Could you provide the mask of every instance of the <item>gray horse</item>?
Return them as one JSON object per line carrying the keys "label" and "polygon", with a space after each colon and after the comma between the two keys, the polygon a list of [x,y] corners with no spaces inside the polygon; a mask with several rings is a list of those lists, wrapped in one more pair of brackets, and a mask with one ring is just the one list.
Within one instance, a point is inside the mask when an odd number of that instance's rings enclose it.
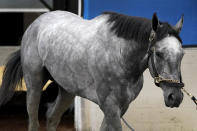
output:
{"label": "gray horse", "polygon": [[180,68],[183,55],[182,43],[179,35],[183,22],[183,16],[174,27],[167,23],[159,21],[155,13],[151,20],[145,18],[129,16],[111,12],[106,12],[99,16],[91,20],[85,20],[71,13],[63,11],[54,11],[42,15],[31,24],[23,35],[21,49],[13,54],[6,65],[3,77],[3,81],[0,93],[0,105],[4,104],[12,97],[15,88],[20,82],[23,76],[27,87],[27,109],[29,117],[29,122],[28,131],[38,131],[39,127],[38,116],[38,111],[41,93],[44,84],[50,79],[56,82],[59,86],[59,93],[57,98],[53,105],[48,108],[47,115],[47,131],[55,131],[62,115],[72,102],[75,96],[80,96],[97,103],[104,114],[104,118],[100,130],[103,131],[122,131],[121,122],[120,120],[128,108],[129,104],[137,97],[143,86],[143,73],[148,67],[152,76],[155,80],[155,84],[159,86],[163,90],[166,107],[178,107],[182,101],[183,97],[181,90],[183,86]]}

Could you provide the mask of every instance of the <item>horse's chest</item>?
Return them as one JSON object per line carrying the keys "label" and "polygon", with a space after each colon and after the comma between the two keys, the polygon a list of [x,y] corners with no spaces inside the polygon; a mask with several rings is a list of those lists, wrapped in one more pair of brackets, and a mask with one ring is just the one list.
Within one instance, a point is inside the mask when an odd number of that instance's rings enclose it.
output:
{"label": "horse's chest", "polygon": [[129,104],[132,101],[137,97],[142,87],[143,83],[143,77],[141,77],[134,82],[118,79],[120,80],[115,80],[111,83],[109,83],[105,84],[105,82],[101,82],[103,83],[98,87],[97,88],[97,93],[99,100],[100,103],[99,104],[101,105],[107,101],[108,100],[111,102],[109,103],[114,103],[118,104],[120,108],[126,108]]}

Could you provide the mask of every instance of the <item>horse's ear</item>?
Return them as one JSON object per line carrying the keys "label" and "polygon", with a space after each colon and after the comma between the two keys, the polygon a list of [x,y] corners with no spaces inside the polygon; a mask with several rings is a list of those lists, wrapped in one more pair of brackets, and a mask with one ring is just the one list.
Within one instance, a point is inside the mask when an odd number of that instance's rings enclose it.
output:
{"label": "horse's ear", "polygon": [[180,19],[174,27],[175,31],[178,33],[180,33],[181,30],[183,25],[184,15],[182,15]]}
{"label": "horse's ear", "polygon": [[156,31],[159,25],[159,22],[156,12],[153,14],[152,21],[152,28],[155,32]]}
{"label": "horse's ear", "polygon": [[159,25],[159,21],[156,13],[154,13],[152,19],[152,29],[150,34],[149,39],[150,42],[154,40],[156,37],[156,31]]}

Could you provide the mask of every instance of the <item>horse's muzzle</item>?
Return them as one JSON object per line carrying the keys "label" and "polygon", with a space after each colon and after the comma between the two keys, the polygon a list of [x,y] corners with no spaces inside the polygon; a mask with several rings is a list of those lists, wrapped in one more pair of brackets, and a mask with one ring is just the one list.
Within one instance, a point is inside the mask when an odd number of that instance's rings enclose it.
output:
{"label": "horse's muzzle", "polygon": [[183,99],[183,93],[181,91],[178,93],[176,92],[167,94],[166,97],[164,94],[165,104],[168,108],[169,107],[173,108],[174,107],[179,107],[179,106],[181,103]]}

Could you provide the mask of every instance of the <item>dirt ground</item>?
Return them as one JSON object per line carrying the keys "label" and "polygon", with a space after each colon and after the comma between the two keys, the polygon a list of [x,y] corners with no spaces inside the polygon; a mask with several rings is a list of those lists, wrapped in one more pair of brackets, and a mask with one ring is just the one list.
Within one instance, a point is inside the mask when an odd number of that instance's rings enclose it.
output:
{"label": "dirt ground", "polygon": [[[0,131],[27,131],[28,119],[28,117],[26,109],[26,91],[16,91],[14,95],[11,100],[0,108]],[[45,116],[47,108],[47,104],[52,102],[55,101],[56,98],[58,93],[58,88],[56,84],[52,83],[49,85],[48,85],[47,89],[43,91],[41,98],[39,113],[40,129],[40,131],[46,131],[45,124],[46,126],[46,118]],[[74,126],[74,108],[71,106],[69,110],[66,111],[62,118],[61,122],[58,127],[57,131],[75,131]]]}
{"label": "dirt ground", "polygon": [[[0,111],[0,131],[27,131],[28,119],[28,117],[25,106],[16,106],[10,105],[8,106],[4,106]],[[57,131],[75,131],[74,126],[74,120],[73,115],[69,114],[70,115],[64,115],[60,124],[58,127]],[[40,111],[39,115],[40,127],[40,131],[46,131],[45,125],[46,123],[45,115],[46,109],[42,108]]]}

